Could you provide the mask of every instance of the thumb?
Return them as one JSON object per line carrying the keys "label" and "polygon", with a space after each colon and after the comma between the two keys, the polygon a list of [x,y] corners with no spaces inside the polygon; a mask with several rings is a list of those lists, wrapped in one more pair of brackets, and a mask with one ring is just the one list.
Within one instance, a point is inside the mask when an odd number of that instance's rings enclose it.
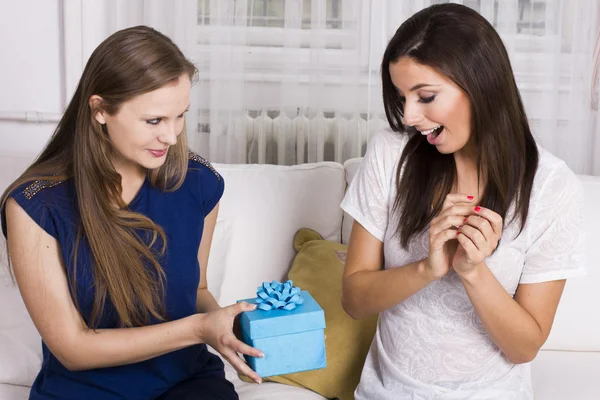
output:
{"label": "thumb", "polygon": [[243,312],[256,310],[257,306],[257,305],[243,301],[238,303],[234,305],[230,306],[233,312],[233,315],[237,315]]}

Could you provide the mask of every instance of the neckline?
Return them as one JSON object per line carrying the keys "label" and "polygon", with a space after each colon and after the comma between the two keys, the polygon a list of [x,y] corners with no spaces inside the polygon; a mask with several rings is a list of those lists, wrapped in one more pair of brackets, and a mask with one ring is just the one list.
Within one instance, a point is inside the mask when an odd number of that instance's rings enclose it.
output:
{"label": "neckline", "polygon": [[140,201],[143,194],[146,188],[149,184],[150,183],[148,177],[146,176],[142,184],[133,198],[126,206],[126,207],[130,209],[134,206]]}

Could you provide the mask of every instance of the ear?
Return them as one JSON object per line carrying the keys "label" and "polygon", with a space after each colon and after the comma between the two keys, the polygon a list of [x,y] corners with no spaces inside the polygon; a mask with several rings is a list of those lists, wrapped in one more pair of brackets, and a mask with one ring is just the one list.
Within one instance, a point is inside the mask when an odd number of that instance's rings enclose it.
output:
{"label": "ear", "polygon": [[103,102],[103,100],[100,96],[96,95],[92,95],[89,100],[89,105],[91,110],[94,114],[93,116],[95,120],[99,123],[103,125],[106,124],[104,113],[101,106]]}

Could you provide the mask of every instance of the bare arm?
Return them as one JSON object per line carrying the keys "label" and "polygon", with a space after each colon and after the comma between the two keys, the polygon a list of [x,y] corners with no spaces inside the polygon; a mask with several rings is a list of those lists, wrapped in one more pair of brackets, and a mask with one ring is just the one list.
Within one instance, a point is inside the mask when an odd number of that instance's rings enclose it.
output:
{"label": "bare arm", "polygon": [[198,253],[198,260],[201,268],[200,275],[200,282],[198,288],[196,306],[197,312],[202,313],[209,312],[220,308],[213,296],[208,290],[207,285],[207,280],[206,275],[210,249],[218,215],[219,205],[218,203],[211,212],[205,217],[202,237]]}
{"label": "bare arm", "polygon": [[6,204],[6,213],[8,229],[8,244],[16,280],[28,311],[42,338],[50,350],[65,367],[71,370],[81,370],[122,365],[143,361],[176,350],[202,342],[201,329],[203,322],[201,314],[179,320],[151,326],[121,329],[90,330],[76,308],[71,298],[67,279],[61,258],[58,242],[35,223],[23,209],[11,198]]}
{"label": "bare arm", "polygon": [[533,360],[549,336],[555,315],[565,284],[565,280],[560,280],[534,284],[519,285],[514,300],[500,284],[485,263],[470,274],[461,277],[463,284],[476,312],[489,335],[491,340],[498,346],[510,361],[516,364],[529,362]]}
{"label": "bare arm", "polygon": [[354,318],[362,318],[372,314],[377,314],[400,303],[424,287],[434,279],[426,272],[425,261],[423,260],[400,267],[383,270],[383,243],[370,234],[362,225],[355,221],[352,229],[343,279],[342,305],[345,311]]}
{"label": "bare arm", "polygon": [[454,267],[461,280],[478,316],[491,339],[502,351],[510,361],[516,364],[529,362],[533,360],[549,335],[566,280],[559,280],[540,283],[519,285],[514,300],[506,291],[491,272],[484,260],[496,248],[502,233],[502,218],[491,210],[479,206],[476,212],[483,218],[469,217],[461,228],[458,239],[461,245],[454,258]]}
{"label": "bare arm", "polygon": [[431,282],[445,276],[450,267],[450,257],[456,236],[456,230],[450,229],[463,222],[464,216],[470,212],[470,206],[463,206],[474,198],[465,194],[448,194],[444,202],[441,215],[432,220],[429,233],[429,254],[427,258],[404,266],[383,270],[383,243],[373,236],[361,225],[355,221],[352,229],[343,281],[342,305],[347,313],[354,318],[360,318],[383,311],[400,303],[420,290]]}

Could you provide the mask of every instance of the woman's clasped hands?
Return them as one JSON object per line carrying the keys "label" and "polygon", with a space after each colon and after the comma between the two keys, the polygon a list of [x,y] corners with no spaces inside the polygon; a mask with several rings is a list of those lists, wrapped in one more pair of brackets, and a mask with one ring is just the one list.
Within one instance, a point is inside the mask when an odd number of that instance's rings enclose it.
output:
{"label": "woman's clasped hands", "polygon": [[474,197],[464,194],[448,194],[445,199],[440,214],[433,219],[430,225],[429,236],[429,255],[425,262],[427,274],[433,279],[440,279],[452,269],[460,276],[465,276],[482,266],[485,259],[491,255],[496,248],[502,235],[503,220],[497,213],[489,209],[474,204]]}

